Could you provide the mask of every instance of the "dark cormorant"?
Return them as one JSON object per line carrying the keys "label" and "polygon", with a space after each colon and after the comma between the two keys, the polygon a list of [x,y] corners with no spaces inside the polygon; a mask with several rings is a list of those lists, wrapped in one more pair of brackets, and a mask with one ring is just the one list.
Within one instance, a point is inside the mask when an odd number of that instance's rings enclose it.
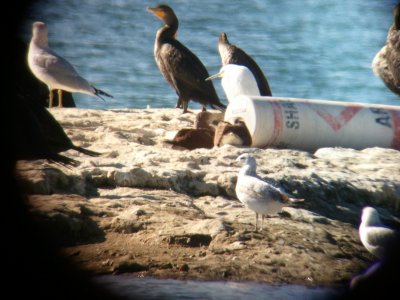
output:
{"label": "dark cormorant", "polygon": [[386,45],[377,53],[372,62],[372,68],[374,73],[379,76],[388,88],[395,94],[400,95],[400,5],[396,5],[393,12],[394,14],[394,21],[389,30],[387,37]]}
{"label": "dark cormorant", "polygon": [[14,155],[17,160],[28,160],[45,159],[51,162],[55,162],[67,166],[76,166],[80,163],[59,153],[59,148],[57,145],[54,149],[50,138],[46,136],[46,127],[48,126],[42,124],[42,120],[47,124],[46,119],[50,120],[54,120],[50,113],[46,109],[46,108],[35,103],[33,105],[24,99],[19,97],[15,97],[11,110],[17,118],[10,120],[9,129],[13,131],[11,141],[14,151]]}
{"label": "dark cormorant", "polygon": [[43,106],[35,102],[35,100],[28,97],[24,97],[19,94],[15,99],[12,107],[18,113],[15,113],[16,117],[9,126],[9,130],[13,131],[13,143],[16,159],[31,160],[40,159],[44,159],[64,165],[77,166],[79,162],[58,153],[71,149],[90,156],[99,156],[99,153],[74,145],[66,134],[61,126],[48,110]]}
{"label": "dark cormorant", "polygon": [[154,49],[154,54],[156,63],[164,77],[175,90],[179,98],[176,107],[182,107],[185,114],[187,112],[188,104],[190,99],[203,105],[203,111],[208,104],[213,108],[221,111],[225,111],[226,106],[221,103],[212,82],[204,80],[210,75],[198,57],[182,44],[175,38],[178,28],[179,22],[173,10],[168,5],[160,5],[154,8],[147,7],[147,10],[151,12],[164,22],[164,26],[157,31]]}
{"label": "dark cormorant", "polygon": [[260,68],[254,60],[245,52],[241,49],[236,46],[229,43],[226,33],[222,32],[220,35],[218,45],[218,50],[221,58],[221,62],[223,66],[229,64],[233,64],[245,66],[252,72],[257,82],[257,84],[261,96],[273,96],[271,91],[267,80],[265,76]]}

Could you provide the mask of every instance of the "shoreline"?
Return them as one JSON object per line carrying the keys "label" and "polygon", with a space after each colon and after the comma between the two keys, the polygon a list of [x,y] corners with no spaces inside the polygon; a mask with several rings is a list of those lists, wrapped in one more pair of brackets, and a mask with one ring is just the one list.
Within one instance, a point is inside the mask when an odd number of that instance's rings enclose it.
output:
{"label": "shoreline", "polygon": [[[80,162],[77,168],[69,169],[42,161],[18,162],[17,169],[28,195],[32,214],[44,228],[49,228],[65,256],[80,267],[94,274],[116,274],[127,273],[158,278],[166,278],[247,281],[300,284],[310,286],[344,284],[375,260],[363,247],[358,237],[358,227],[362,206],[369,205],[377,207],[386,223],[400,225],[398,216],[400,205],[400,152],[392,149],[372,148],[357,150],[342,148],[323,148],[313,153],[298,150],[243,148],[226,145],[220,148],[188,150],[175,150],[163,142],[181,128],[194,128],[195,113],[183,114],[177,109],[117,109],[103,110],[72,108],[64,109],[52,108],[50,111],[76,145],[103,153],[100,157],[90,157],[72,150],[62,153]],[[261,232],[254,232],[254,213],[243,206],[236,198],[234,190],[238,168],[230,164],[243,152],[252,152],[257,158],[259,175],[276,183],[288,192],[305,199],[300,208],[285,208],[282,214],[265,219],[265,229]]]}

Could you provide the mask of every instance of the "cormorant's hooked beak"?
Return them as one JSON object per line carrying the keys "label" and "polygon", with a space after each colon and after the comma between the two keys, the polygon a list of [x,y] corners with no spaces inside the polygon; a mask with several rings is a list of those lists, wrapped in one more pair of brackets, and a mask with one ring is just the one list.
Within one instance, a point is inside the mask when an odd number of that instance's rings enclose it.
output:
{"label": "cormorant's hooked beak", "polygon": [[157,9],[158,8],[147,7],[146,10],[152,13],[158,17],[158,18],[163,19],[164,15],[165,15],[164,11]]}
{"label": "cormorant's hooked beak", "polygon": [[223,71],[220,71],[220,72],[205,79],[205,81],[213,80],[214,79],[223,77]]}

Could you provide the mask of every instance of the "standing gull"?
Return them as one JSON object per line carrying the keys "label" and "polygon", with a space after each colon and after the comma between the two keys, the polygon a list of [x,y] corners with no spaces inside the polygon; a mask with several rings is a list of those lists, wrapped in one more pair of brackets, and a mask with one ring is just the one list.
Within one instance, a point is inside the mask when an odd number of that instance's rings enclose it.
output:
{"label": "standing gull", "polygon": [[178,108],[183,108],[183,113],[187,112],[188,104],[191,99],[203,105],[203,111],[208,105],[221,111],[225,111],[226,106],[221,103],[212,82],[204,81],[209,75],[207,70],[198,57],[176,39],[176,35],[179,23],[177,17],[172,9],[166,5],[160,5],[154,8],[150,7],[146,9],[155,15],[165,23],[157,32],[154,47],[154,54],[157,66],[166,80],[175,90],[178,96],[178,100],[176,106]]}
{"label": "standing gull", "polygon": [[241,155],[235,160],[243,165],[239,172],[235,190],[238,198],[243,204],[255,212],[256,215],[255,230],[258,231],[258,216],[260,213],[262,217],[261,230],[263,229],[263,222],[265,215],[278,213],[284,206],[290,206],[289,202],[294,203],[302,201],[302,199],[294,199],[282,190],[271,183],[261,179],[256,173],[256,159],[250,154],[246,153]]}
{"label": "standing gull", "polygon": [[221,84],[228,100],[228,102],[232,102],[239,95],[247,95],[258,96],[260,95],[256,80],[253,75],[247,67],[233,64],[227,64],[220,69],[220,72],[207,78],[206,80],[211,80],[217,78],[221,78]]}
{"label": "standing gull", "polygon": [[256,80],[260,96],[273,96],[267,80],[264,74],[261,69],[253,59],[244,51],[240,48],[229,43],[226,33],[222,32],[220,35],[218,45],[218,49],[221,59],[222,65],[233,64],[245,66],[251,71],[254,76]]}
{"label": "standing gull", "polygon": [[359,227],[359,233],[360,239],[365,248],[371,253],[378,258],[383,258],[386,254],[390,246],[399,241],[400,236],[398,232],[383,225],[382,224],[377,210],[371,207],[364,207],[362,211],[361,223]]}
{"label": "standing gull", "polygon": [[90,84],[87,80],[80,76],[74,68],[69,62],[49,48],[48,43],[48,30],[46,24],[42,22],[34,22],[32,26],[32,38],[30,42],[28,54],[28,63],[32,72],[37,78],[48,86],[49,90],[49,107],[53,107],[53,90],[58,90],[59,102],[59,107],[62,107],[62,91],[75,92],[87,94],[93,96],[97,96],[103,99],[100,95],[111,97],[112,96]]}

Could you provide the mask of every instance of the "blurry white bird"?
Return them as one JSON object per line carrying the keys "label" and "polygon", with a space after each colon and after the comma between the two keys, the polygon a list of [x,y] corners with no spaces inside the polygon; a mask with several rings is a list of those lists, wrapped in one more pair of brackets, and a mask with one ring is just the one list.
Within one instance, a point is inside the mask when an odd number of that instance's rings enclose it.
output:
{"label": "blurry white bird", "polygon": [[238,198],[243,204],[255,212],[256,215],[255,230],[258,231],[258,215],[261,214],[262,216],[261,231],[263,228],[263,222],[265,215],[272,214],[279,212],[283,207],[288,206],[292,203],[302,202],[304,199],[296,199],[271,183],[260,178],[256,173],[256,160],[251,154],[246,153],[241,155],[235,160],[243,165],[239,172],[235,191]]}
{"label": "blurry white bird", "polygon": [[69,62],[49,48],[48,43],[48,30],[46,24],[42,22],[34,22],[32,26],[32,36],[29,47],[28,56],[28,63],[32,72],[37,78],[48,86],[50,94],[49,95],[49,107],[53,107],[53,90],[58,90],[59,100],[59,106],[62,107],[62,90],[87,94],[93,96],[97,96],[104,100],[100,95],[111,97],[109,94],[91,85],[87,80],[80,76],[74,68]]}
{"label": "blurry white bird", "polygon": [[206,80],[211,80],[217,78],[222,78],[221,83],[229,103],[232,102],[239,95],[244,95],[261,96],[258,88],[256,79],[248,68],[244,66],[232,64],[228,64],[223,66],[220,70],[220,72],[207,78]]}
{"label": "blurry white bird", "polygon": [[378,258],[383,258],[386,252],[392,243],[398,242],[399,236],[399,232],[384,226],[381,222],[377,210],[373,208],[368,206],[363,208],[362,212],[361,221],[359,228],[359,233],[360,239],[365,248],[371,253]]}

